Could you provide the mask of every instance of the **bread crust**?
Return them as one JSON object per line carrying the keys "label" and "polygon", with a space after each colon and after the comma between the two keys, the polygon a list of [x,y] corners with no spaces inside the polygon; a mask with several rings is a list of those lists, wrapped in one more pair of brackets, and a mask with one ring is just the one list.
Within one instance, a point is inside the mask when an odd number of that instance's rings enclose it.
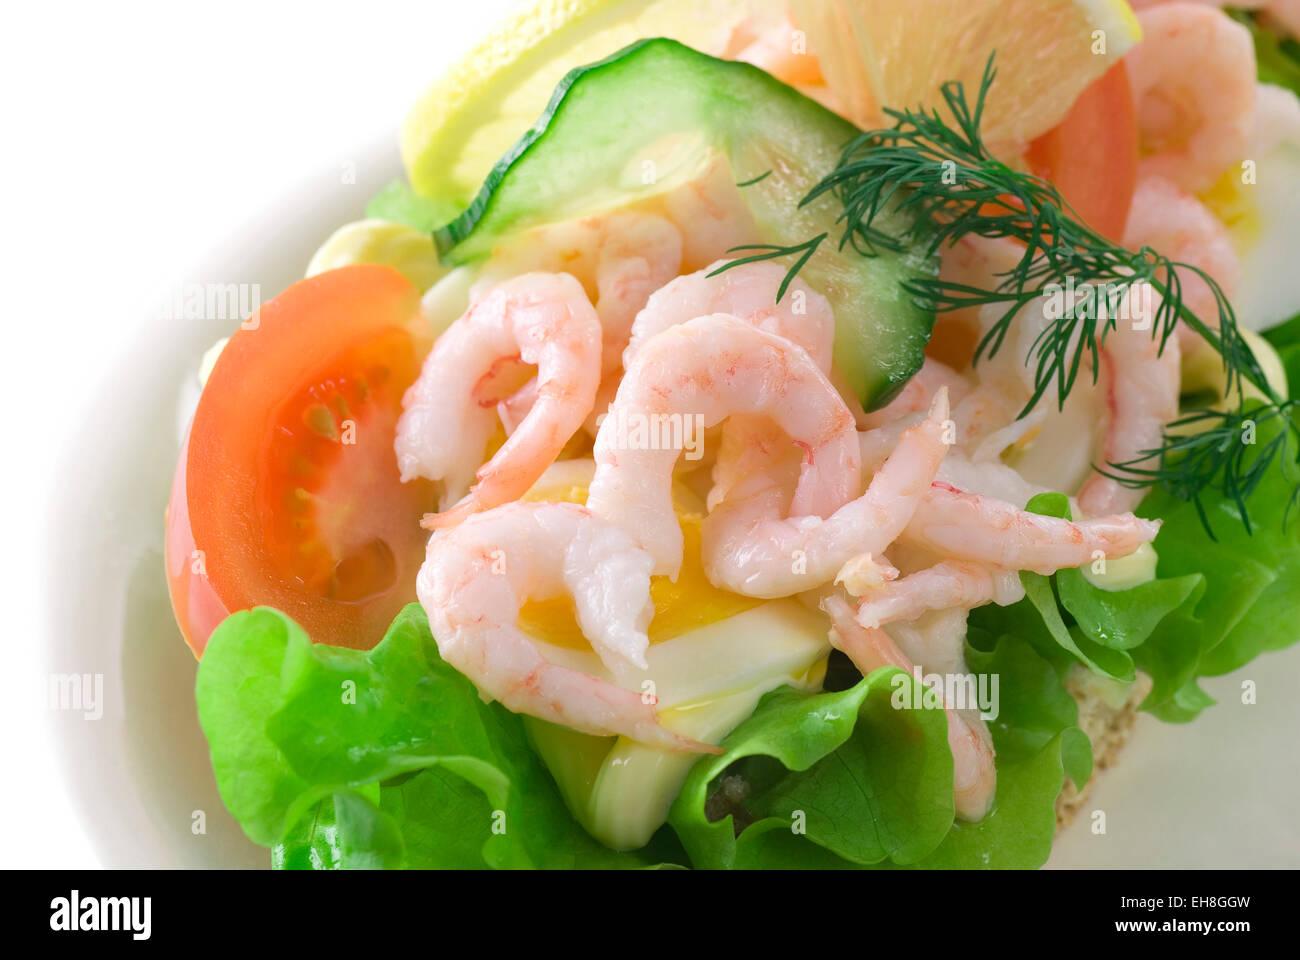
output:
{"label": "bread crust", "polygon": [[1087,801],[1099,773],[1113,766],[1133,730],[1139,707],[1150,691],[1153,684],[1147,675],[1139,673],[1122,703],[1102,695],[1090,679],[1086,670],[1073,670],[1066,676],[1065,687],[1078,705],[1078,725],[1091,741],[1094,760],[1093,773],[1081,791],[1067,778],[1056,804],[1057,834],[1071,823]]}

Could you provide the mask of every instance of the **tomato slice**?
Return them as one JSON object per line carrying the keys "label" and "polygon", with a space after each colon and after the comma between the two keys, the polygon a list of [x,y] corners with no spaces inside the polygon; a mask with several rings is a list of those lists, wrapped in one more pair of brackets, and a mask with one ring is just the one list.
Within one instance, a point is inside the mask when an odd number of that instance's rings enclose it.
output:
{"label": "tomato slice", "polygon": [[434,506],[434,490],[429,482],[400,483],[393,444],[402,395],[415,378],[431,339],[420,316],[418,290],[395,269],[359,264],[323,273],[296,284],[258,310],[256,324],[237,332],[222,351],[201,396],[176,475],[168,520],[168,569],[174,611],[190,646],[200,656],[210,633],[225,612],[272,605],[295,618],[315,641],[357,648],[373,647],[401,606],[415,598],[414,584],[428,535],[418,527],[422,514]]}
{"label": "tomato slice", "polygon": [[1085,223],[1107,238],[1121,243],[1137,179],[1138,159],[1138,139],[1136,115],[1125,65],[1121,60],[1083,91],[1061,123],[1032,142],[1025,157],[1034,173],[1053,182]]}
{"label": "tomato slice", "polygon": [[188,435],[177,462],[166,518],[165,565],[169,581],[169,593],[175,617],[187,642],[196,654],[201,654],[207,639],[215,628],[229,613],[207,580],[205,557],[197,552],[190,524],[186,494],[187,482]]}

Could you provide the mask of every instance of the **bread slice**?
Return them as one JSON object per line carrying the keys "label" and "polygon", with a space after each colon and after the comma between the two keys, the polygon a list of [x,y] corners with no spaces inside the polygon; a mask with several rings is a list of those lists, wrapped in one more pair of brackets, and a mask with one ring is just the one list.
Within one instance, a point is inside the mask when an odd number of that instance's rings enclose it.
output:
{"label": "bread slice", "polygon": [[1065,687],[1078,704],[1078,725],[1091,741],[1094,760],[1093,775],[1081,791],[1067,778],[1056,803],[1057,833],[1069,825],[1085,804],[1099,773],[1113,765],[1132,731],[1139,706],[1151,690],[1152,682],[1145,674],[1139,673],[1133,684],[1123,685],[1097,677],[1079,664],[1075,664],[1066,676]]}

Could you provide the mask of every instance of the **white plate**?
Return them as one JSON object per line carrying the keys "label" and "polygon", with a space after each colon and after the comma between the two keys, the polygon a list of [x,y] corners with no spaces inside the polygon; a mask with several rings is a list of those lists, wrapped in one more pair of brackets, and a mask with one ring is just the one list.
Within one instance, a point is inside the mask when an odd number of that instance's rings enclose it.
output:
{"label": "white plate", "polygon": [[[103,674],[104,716],[92,721],[73,711],[48,711],[72,792],[104,867],[245,867],[269,865],[268,853],[246,839],[219,799],[194,704],[193,687],[196,664],[172,619],[162,558],[163,518],[182,429],[180,407],[197,389],[195,374],[204,351],[238,324],[223,320],[158,321],[146,327],[120,368],[102,384],[102,400],[89,409],[53,475],[63,488],[54,492],[45,598],[51,643],[46,666],[51,673]],[[300,278],[315,249],[338,226],[362,216],[364,202],[401,171],[391,135],[354,155],[358,183],[340,191],[338,164],[331,164],[211,251],[187,276],[199,282],[258,283],[263,301]],[[194,833],[197,812],[204,814],[206,833]]]}
{"label": "white plate", "polygon": [[[104,717],[92,722],[72,712],[50,712],[74,795],[105,867],[265,867],[268,854],[245,839],[217,795],[193,701],[194,661],[172,620],[162,562],[163,516],[179,441],[178,407],[205,349],[232,326],[220,321],[157,324],[145,332],[68,449],[50,527],[54,535],[48,584],[76,582],[78,591],[46,590],[53,642],[47,659],[50,672],[102,673],[104,680]],[[1300,867],[1300,761],[1295,684],[1300,675],[1300,647],[1262,658],[1237,674],[1204,683],[1221,702],[1189,726],[1164,725],[1144,715],[1118,767],[1102,775],[1077,822],[1059,838],[1051,867]],[[336,166],[307,181],[299,191],[259,216],[201,263],[192,276],[260,283],[264,299],[298,279],[315,248],[336,226],[362,215],[355,199],[370,196],[400,169],[387,140],[358,155],[357,170],[371,172],[353,191],[338,191]],[[1241,679],[1257,682],[1257,705],[1240,704]],[[1106,834],[1092,833],[1093,810],[1106,813]],[[206,832],[193,829],[201,812]]]}

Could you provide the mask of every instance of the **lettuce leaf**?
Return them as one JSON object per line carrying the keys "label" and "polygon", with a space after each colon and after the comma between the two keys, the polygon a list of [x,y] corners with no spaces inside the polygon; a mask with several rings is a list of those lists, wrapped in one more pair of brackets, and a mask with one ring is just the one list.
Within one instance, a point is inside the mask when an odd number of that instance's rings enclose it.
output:
{"label": "lettuce leaf", "polygon": [[[1287,517],[1297,474],[1296,465],[1279,458],[1247,500],[1253,525],[1249,530],[1241,523],[1234,503],[1216,492],[1201,497],[1213,534],[1202,524],[1195,505],[1154,489],[1139,507],[1138,514],[1164,522],[1154,544],[1159,556],[1156,579],[1124,591],[1106,591],[1092,585],[1079,570],[1062,570],[1050,577],[1021,573],[1027,598],[1007,608],[985,607],[971,612],[972,629],[987,635],[1021,636],[1062,672],[1076,659],[1097,674],[1123,682],[1132,679],[1136,667],[1151,677],[1154,686],[1141,708],[1171,723],[1190,721],[1215,701],[1198,686],[1197,678],[1231,672],[1267,651],[1281,649],[1300,639],[1300,515]],[[1026,509],[1068,518],[1068,500],[1058,493],[1033,498]],[[1293,322],[1267,334],[1284,343],[1300,338],[1300,329]],[[1276,421],[1260,425],[1255,442],[1262,447],[1282,428]]]}
{"label": "lettuce leaf", "polygon": [[[918,701],[925,690],[898,668],[882,668],[843,692],[809,694],[786,687],[767,694],[749,719],[724,740],[725,753],[697,763],[668,816],[695,866],[712,868],[817,867],[832,865],[838,857],[855,864],[872,864],[889,857],[912,863],[939,845],[953,820],[953,771],[944,712],[936,709],[895,709],[894,692],[905,684]],[[705,812],[723,777],[728,788],[745,792],[737,812],[712,821]],[[738,836],[735,831],[736,817],[747,821]]]}
{"label": "lettuce leaf", "polygon": [[669,816],[695,866],[717,868],[851,868],[896,866],[1014,868],[1040,866],[1047,858],[1056,827],[1055,803],[1066,775],[1080,785],[1091,775],[1091,746],[1077,726],[1077,709],[1052,667],[1026,641],[1010,635],[999,639],[988,650],[966,649],[971,671],[999,678],[998,712],[990,727],[998,757],[998,785],[992,812],[978,823],[953,823],[952,772],[945,715],[933,700],[929,709],[898,709],[894,692],[917,682],[893,667],[875,671],[847,692],[811,694],[785,688],[767,695],[752,716],[724,741],[725,754],[697,763]]}
{"label": "lettuce leaf", "polygon": [[[1263,653],[1288,647],[1300,639],[1300,511],[1292,510],[1293,495],[1300,472],[1291,454],[1278,457],[1247,501],[1252,524],[1248,530],[1238,519],[1234,503],[1215,493],[1202,499],[1214,536],[1199,523],[1194,505],[1180,501],[1157,489],[1148,496],[1138,512],[1165,521],[1155,543],[1159,556],[1159,576],[1170,577],[1201,573],[1206,579],[1205,595],[1195,612],[1204,625],[1203,650],[1195,670],[1198,676],[1219,675],[1236,669]],[[1262,448],[1283,426],[1274,421],[1260,424],[1255,443]]]}
{"label": "lettuce leaf", "polygon": [[683,862],[682,852],[668,832],[638,853],[614,853],[590,838],[568,813],[550,776],[527,742],[521,719],[496,703],[484,704],[471,682],[440,659],[422,608],[413,603],[398,616],[381,643],[369,652],[312,644],[303,629],[282,613],[265,607],[232,615],[213,634],[199,669],[195,694],[223,800],[253,841],[274,847],[273,864],[286,867],[634,867]]}
{"label": "lettuce leaf", "polygon": [[395,179],[384,186],[379,193],[368,202],[365,211],[366,217],[407,225],[421,232],[430,234],[456,217],[462,211],[459,206],[451,207],[432,199],[417,194],[404,180]]}
{"label": "lettuce leaf", "polygon": [[1295,38],[1280,33],[1263,24],[1251,11],[1237,10],[1229,13],[1249,29],[1254,41],[1259,81],[1286,87],[1300,95],[1300,47]]}
{"label": "lettuce leaf", "polygon": [[956,822],[939,848],[916,866],[928,869],[1031,869],[1041,866],[1048,858],[1056,828],[1056,801],[1067,777],[1081,789],[1092,773],[1092,749],[1087,737],[1077,726],[1078,706],[1062,685],[1057,671],[1025,640],[1007,634],[982,651],[967,642],[966,661],[972,672],[999,677],[998,716],[988,722],[996,751],[997,787],[993,807],[984,819],[976,823]]}

